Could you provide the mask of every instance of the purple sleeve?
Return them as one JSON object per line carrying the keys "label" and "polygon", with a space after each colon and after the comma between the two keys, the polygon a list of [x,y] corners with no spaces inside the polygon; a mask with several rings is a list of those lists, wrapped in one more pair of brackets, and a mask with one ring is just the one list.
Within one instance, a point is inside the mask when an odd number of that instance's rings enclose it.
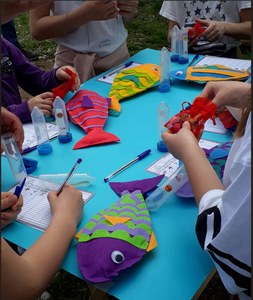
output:
{"label": "purple sleeve", "polygon": [[22,123],[31,122],[31,115],[28,106],[28,102],[26,101],[19,104],[13,104],[6,107],[9,111],[13,113],[18,117],[19,117]]}
{"label": "purple sleeve", "polygon": [[49,71],[45,71],[34,64],[28,61],[18,48],[7,42],[8,50],[10,55],[17,81],[20,87],[30,94],[34,96],[40,94],[44,92],[51,91],[55,87],[61,83],[56,77],[56,73],[57,69],[53,69]]}

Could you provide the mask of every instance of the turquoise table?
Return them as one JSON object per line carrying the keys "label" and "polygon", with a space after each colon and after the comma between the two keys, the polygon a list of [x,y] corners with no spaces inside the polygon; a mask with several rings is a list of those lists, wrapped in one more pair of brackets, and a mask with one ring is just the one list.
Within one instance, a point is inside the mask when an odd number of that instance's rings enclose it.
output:
{"label": "turquoise table", "polygon": [[[67,173],[77,158],[81,157],[83,162],[77,171],[87,173],[96,178],[95,183],[86,189],[95,194],[85,206],[84,213],[79,229],[98,211],[109,206],[119,198],[111,189],[108,183],[104,183],[103,178],[147,149],[152,149],[151,154],[115,177],[110,181],[127,181],[152,177],[156,175],[146,172],[146,168],[164,155],[155,148],[158,140],[157,115],[157,107],[163,99],[170,106],[170,115],[172,116],[180,110],[182,101],[192,102],[202,89],[204,85],[173,80],[170,92],[160,93],[156,87],[121,103],[122,111],[119,117],[109,117],[104,130],[114,133],[120,138],[120,142],[115,144],[97,146],[73,151],[72,146],[85,135],[82,129],[71,124],[71,131],[73,135],[73,141],[67,144],[60,144],[57,139],[52,141],[53,151],[49,156],[40,156],[35,150],[27,156],[40,161],[34,176],[44,173]],[[158,247],[146,255],[138,264],[120,274],[113,282],[108,290],[108,285],[98,287],[123,300],[157,299],[190,300],[214,267],[208,255],[204,253],[198,243],[195,233],[195,224],[198,211],[194,199],[186,199],[175,196],[157,212],[151,214],[154,232],[158,243]],[[15,222],[2,231],[3,237],[25,248],[29,247],[41,236],[41,232],[27,226]],[[76,254],[76,243],[74,239],[63,263],[62,268],[78,277],[83,278],[78,268]],[[132,57],[131,60],[140,63],[154,63],[159,64],[159,51],[145,49]],[[93,90],[107,97],[111,85],[100,82],[93,78],[81,86],[87,89]],[[2,191],[8,190],[13,182],[6,159],[2,157]],[[221,142],[229,140],[232,136],[207,133],[204,133],[203,138]],[[180,65],[172,62],[171,69],[178,69]]]}

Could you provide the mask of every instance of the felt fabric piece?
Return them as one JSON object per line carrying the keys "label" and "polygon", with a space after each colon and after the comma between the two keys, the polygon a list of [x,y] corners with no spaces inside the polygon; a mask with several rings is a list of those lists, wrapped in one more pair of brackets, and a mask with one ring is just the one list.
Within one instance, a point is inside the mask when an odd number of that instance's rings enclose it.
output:
{"label": "felt fabric piece", "polygon": [[[232,146],[232,142],[228,142],[221,144],[214,147],[210,149],[202,149],[204,150],[209,161],[213,167],[220,179],[222,180],[226,161],[231,147]],[[194,197],[191,186],[189,181],[188,180],[176,193],[177,197],[178,196],[187,198]]]}
{"label": "felt fabric piece", "polygon": [[105,132],[103,129],[107,120],[108,116],[108,110],[110,99],[104,97],[95,92],[83,89],[77,92],[68,102],[66,105],[66,108],[72,122],[80,126],[88,134],[85,136],[75,144],[73,149],[78,149],[101,144],[118,142],[120,139],[112,133]]}
{"label": "felt fabric piece", "polygon": [[111,89],[109,93],[109,97],[111,98],[111,104],[109,108],[109,114],[112,115],[117,116],[120,114],[121,108],[119,101],[123,100],[136,94],[144,91],[159,84],[160,76],[160,66],[153,64],[143,64],[138,66],[124,70],[118,73],[114,79]]}
{"label": "felt fabric piece", "polygon": [[75,83],[76,77],[77,75],[69,69],[67,68],[66,67],[65,72],[72,77],[71,78],[71,79],[65,82],[64,82],[58,86],[53,89],[52,88],[53,98],[56,98],[58,96],[62,99],[64,98],[67,93],[71,90]]}
{"label": "felt fabric piece", "polygon": [[[118,275],[120,271],[121,271],[130,267],[139,261],[145,255],[146,251],[139,249],[132,245],[124,241],[108,238],[101,238],[90,241],[87,243],[78,243],[77,251],[77,255],[78,265],[81,272],[86,280],[96,283],[105,282],[111,281],[113,277]],[[123,262],[117,265],[112,259],[112,253],[115,251],[119,251],[123,254],[124,258]]]}
{"label": "felt fabric piece", "polygon": [[[117,275],[119,271],[129,267],[141,259],[147,251],[150,251],[155,248],[157,244],[152,228],[150,216],[142,193],[146,192],[152,189],[163,179],[164,175],[156,177],[124,183],[110,183],[110,185],[115,191],[121,195],[120,199],[109,207],[95,214],[83,228],[81,232],[78,236],[77,255],[79,267],[85,279],[95,282],[101,282],[110,281],[112,277]],[[112,252],[118,250],[124,253],[124,261],[120,263],[111,262]],[[131,191],[126,190],[128,187]]]}

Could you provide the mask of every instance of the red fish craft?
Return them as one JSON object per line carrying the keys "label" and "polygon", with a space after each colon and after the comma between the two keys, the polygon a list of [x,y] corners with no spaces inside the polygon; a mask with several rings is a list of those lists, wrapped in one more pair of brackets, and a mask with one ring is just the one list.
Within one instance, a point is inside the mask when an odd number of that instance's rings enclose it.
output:
{"label": "red fish craft", "polygon": [[[168,121],[164,126],[168,128],[172,133],[177,133],[182,127],[183,122],[188,120],[191,126],[191,130],[197,137],[199,133],[204,127],[205,122],[210,118],[212,119],[214,125],[216,124],[215,122],[216,108],[216,104],[210,100],[206,98],[201,97],[197,97],[192,104],[185,102],[182,103],[182,110]],[[185,109],[184,104],[189,104]]]}
{"label": "red fish craft", "polygon": [[70,99],[66,105],[66,108],[69,114],[71,120],[74,124],[78,125],[88,134],[80,140],[75,144],[73,149],[78,149],[96,145],[100,144],[118,142],[119,138],[113,134],[104,131],[103,129],[107,119],[108,115],[108,108],[110,104],[111,99],[102,96],[95,92],[84,89],[80,90]]}

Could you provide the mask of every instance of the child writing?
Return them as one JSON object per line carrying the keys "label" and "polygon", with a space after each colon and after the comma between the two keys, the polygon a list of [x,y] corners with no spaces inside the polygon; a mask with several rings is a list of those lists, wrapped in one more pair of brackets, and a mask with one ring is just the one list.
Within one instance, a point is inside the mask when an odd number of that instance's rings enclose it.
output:
{"label": "child writing", "polygon": [[[1,86],[2,84],[1,94],[2,106],[6,107],[11,112],[20,118],[22,123],[29,122],[31,121],[31,112],[35,106],[41,109],[45,115],[51,115],[53,107],[53,95],[51,90],[63,82],[68,80],[72,77],[65,72],[66,67],[76,73],[75,69],[70,66],[53,69],[50,71],[45,71],[33,64],[29,62],[19,49],[5,39],[1,37]],[[19,90],[19,86],[28,93],[35,96],[27,101],[22,101]],[[77,75],[75,83],[72,87],[72,92],[78,88],[80,84],[80,80]]]}
{"label": "child writing", "polygon": [[32,36],[36,39],[40,40],[52,38],[58,43],[55,59],[55,66],[72,65],[77,71],[82,82],[86,81],[90,78],[120,64],[130,56],[128,50],[126,42],[127,36],[127,31],[124,25],[132,19],[137,11],[138,1],[127,1],[123,0],[113,1],[106,0],[94,1],[54,1],[31,11],[30,16],[30,28]]}
{"label": "child writing", "polygon": [[209,253],[215,264],[226,289],[232,294],[238,294],[240,299],[250,299],[251,293],[250,288],[251,278],[251,204],[251,119],[250,84],[239,82],[219,82],[213,83],[209,82],[206,86],[203,91],[199,96],[211,99],[217,106],[217,110],[221,112],[225,105],[242,109],[242,115],[235,135],[235,139],[227,160],[224,171],[223,184],[219,179],[199,145],[197,140],[191,131],[189,122],[184,122],[182,129],[176,134],[172,134],[168,131],[162,134],[164,140],[168,149],[175,157],[183,162],[191,184],[197,205],[199,206],[199,214],[197,219],[196,230],[197,236],[201,247]]}

